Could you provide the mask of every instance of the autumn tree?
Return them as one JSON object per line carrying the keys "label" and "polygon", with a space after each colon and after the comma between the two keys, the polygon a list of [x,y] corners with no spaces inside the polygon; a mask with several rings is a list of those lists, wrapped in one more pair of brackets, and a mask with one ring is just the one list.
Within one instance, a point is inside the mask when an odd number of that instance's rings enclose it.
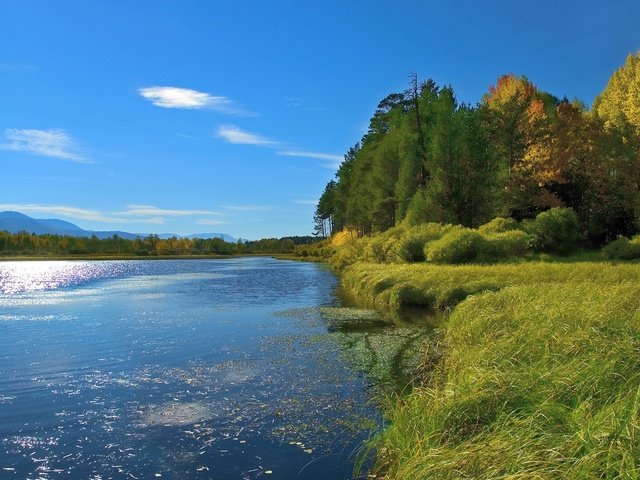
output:
{"label": "autumn tree", "polygon": [[634,55],[629,54],[624,65],[617,70],[610,78],[603,92],[595,98],[593,110],[599,117],[603,119],[607,127],[624,127],[625,123],[630,123],[640,134],[640,51]]}

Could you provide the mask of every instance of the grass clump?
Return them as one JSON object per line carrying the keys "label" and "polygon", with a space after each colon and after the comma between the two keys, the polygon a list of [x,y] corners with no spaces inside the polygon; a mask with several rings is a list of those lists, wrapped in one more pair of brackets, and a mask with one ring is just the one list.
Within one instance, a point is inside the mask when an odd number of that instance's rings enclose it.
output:
{"label": "grass clump", "polygon": [[402,262],[410,263],[424,261],[427,256],[425,250],[425,246],[438,240],[456,228],[449,224],[428,223],[422,225],[416,226],[406,231],[404,235],[398,239],[393,250],[397,259]]}
{"label": "grass clump", "polygon": [[520,230],[506,230],[502,232],[488,233],[483,236],[482,250],[479,257],[485,262],[505,260],[514,258],[523,257],[529,252],[534,241],[534,237]]}
{"label": "grass clump", "polygon": [[631,260],[640,258],[640,234],[630,239],[622,236],[605,246],[602,250],[603,257],[612,260]]}
{"label": "grass clump", "polygon": [[418,389],[389,405],[390,425],[377,440],[378,458],[377,470],[385,472],[387,478],[455,479],[536,478],[543,479],[640,478],[640,296],[640,285],[624,280],[627,272],[618,277],[611,271],[598,281],[568,280],[559,288],[539,283],[514,286],[468,298],[454,310],[444,329],[445,355],[429,386]]}
{"label": "grass clump", "polygon": [[477,259],[482,248],[482,244],[484,240],[483,236],[476,230],[464,228],[458,228],[451,231],[439,239],[429,243],[424,247],[426,258],[433,263],[445,263],[449,264],[468,263]]}

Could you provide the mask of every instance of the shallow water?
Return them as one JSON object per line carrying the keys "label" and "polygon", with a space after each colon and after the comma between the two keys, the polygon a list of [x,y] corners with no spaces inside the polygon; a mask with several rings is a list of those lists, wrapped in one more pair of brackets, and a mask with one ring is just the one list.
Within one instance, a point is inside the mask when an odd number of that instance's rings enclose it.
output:
{"label": "shallow water", "polygon": [[239,478],[334,479],[351,478],[356,455],[378,421],[378,412],[371,400],[375,385],[389,378],[388,361],[371,360],[371,339],[383,346],[415,344],[415,332],[381,329],[342,331],[332,323],[336,315],[335,278],[329,271],[315,264],[279,261],[267,258],[237,258],[228,260],[25,262],[0,262],[0,478],[173,479],[196,478],[234,479]]}

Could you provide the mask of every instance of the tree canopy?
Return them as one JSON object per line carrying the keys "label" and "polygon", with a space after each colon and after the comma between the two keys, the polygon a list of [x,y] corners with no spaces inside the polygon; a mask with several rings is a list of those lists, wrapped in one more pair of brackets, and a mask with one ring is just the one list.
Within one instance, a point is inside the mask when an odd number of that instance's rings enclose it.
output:
{"label": "tree canopy", "polygon": [[596,246],[620,236],[637,233],[640,226],[640,54],[628,58],[626,64],[616,72],[590,112],[581,101],[562,99],[541,90],[524,76],[506,75],[499,77],[476,106],[458,103],[452,87],[437,85],[432,79],[421,83],[413,75],[407,91],[389,94],[379,104],[362,139],[350,150],[321,197],[315,215],[316,233],[324,237],[344,228],[362,234],[380,232],[401,224],[416,225],[429,222],[444,222],[476,227],[497,216],[527,219],[554,207],[572,207],[577,214],[585,237]]}

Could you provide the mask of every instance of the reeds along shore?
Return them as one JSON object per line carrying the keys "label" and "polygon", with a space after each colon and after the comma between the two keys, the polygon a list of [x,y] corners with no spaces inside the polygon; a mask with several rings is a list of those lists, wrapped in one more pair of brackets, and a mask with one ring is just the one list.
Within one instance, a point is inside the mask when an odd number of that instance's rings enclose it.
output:
{"label": "reeds along shore", "polygon": [[607,478],[640,478],[640,287],[636,282],[624,281],[606,284],[580,281],[554,285],[534,284],[515,286],[470,297],[456,307],[444,328],[445,355],[427,387],[417,389],[391,406],[388,413],[390,424],[377,440],[378,468],[389,478],[457,479],[534,478],[554,479]]}
{"label": "reeds along shore", "polygon": [[378,306],[396,308],[413,304],[452,312],[441,328],[439,354],[430,360],[431,371],[426,384],[388,403],[388,426],[372,444],[377,456],[376,472],[390,479],[502,479],[633,479],[640,478],[640,265],[599,262],[558,263],[528,262],[514,264],[480,265],[443,265],[413,264],[387,265],[356,263],[342,271],[343,286]]}

